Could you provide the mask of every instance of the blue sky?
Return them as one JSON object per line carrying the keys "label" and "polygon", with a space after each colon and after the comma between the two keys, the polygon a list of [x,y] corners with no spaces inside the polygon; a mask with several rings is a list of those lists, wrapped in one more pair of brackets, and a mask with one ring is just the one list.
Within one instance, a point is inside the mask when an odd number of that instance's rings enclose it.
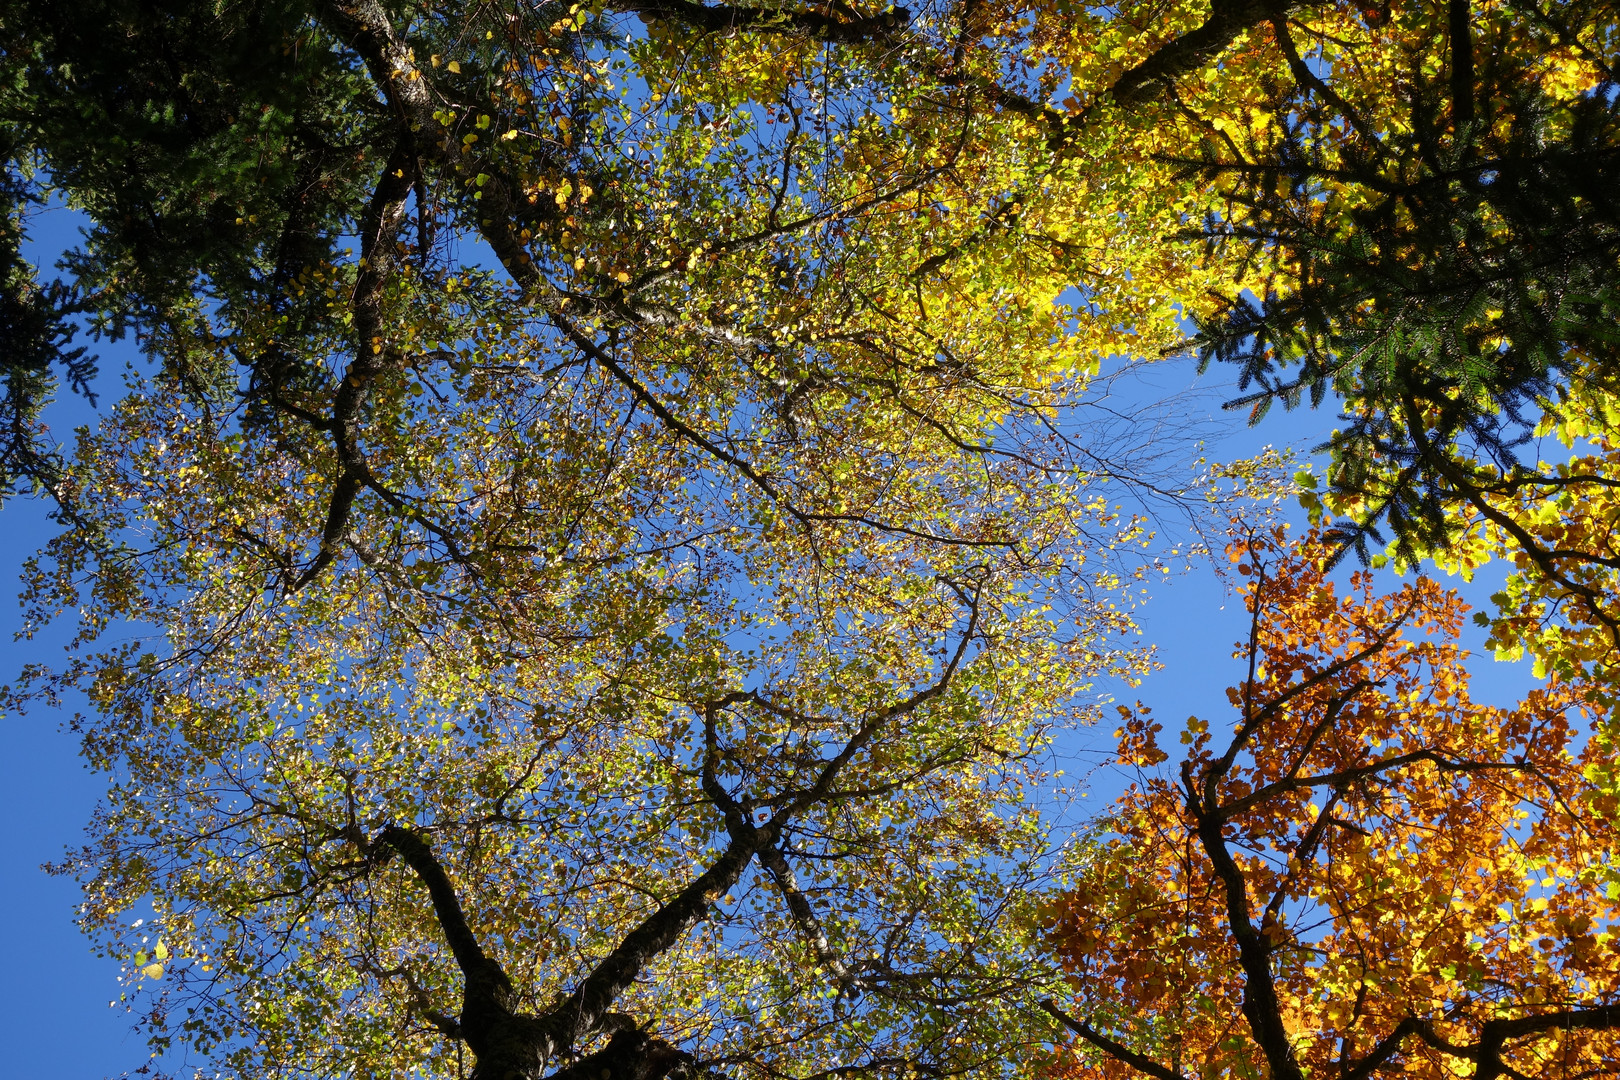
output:
{"label": "blue sky", "polygon": [[[38,868],[76,843],[102,789],[102,781],[82,767],[73,735],[64,730],[71,708],[4,717],[7,752],[0,762],[0,922],[8,931],[4,980],[0,980],[0,1031],[12,1075],[85,1079],[118,1075],[144,1065],[148,1051],[129,1031],[129,1017],[121,1007],[108,1008],[119,996],[117,962],[96,959],[71,922],[78,893],[74,882],[49,877]],[[1159,584],[1139,617],[1147,639],[1157,644],[1163,668],[1137,690],[1119,690],[1148,702],[1168,726],[1193,713],[1212,719],[1226,709],[1224,690],[1238,675],[1230,648],[1247,630],[1242,604],[1213,573],[1205,568]],[[1267,443],[1309,449],[1333,426],[1331,413],[1275,413],[1257,429],[1246,428],[1241,417],[1217,410],[1223,395],[1218,372],[1199,380],[1189,362],[1159,366],[1142,394],[1194,391],[1217,435],[1208,446],[1213,460],[1250,455]],[[17,581],[23,562],[52,533],[44,502],[14,497],[0,512],[0,588],[13,594],[11,602],[0,602],[0,619],[8,636],[18,629]],[[1476,655],[1475,696],[1482,700],[1509,700],[1533,683],[1527,665],[1497,664]],[[57,662],[69,631],[59,626],[31,641],[13,643],[0,667],[0,683],[10,682],[24,664]],[[76,241],[77,219],[64,210],[47,211],[34,225],[35,253],[61,250]],[[87,403],[66,394],[47,416],[57,439],[68,439],[73,427],[96,420]],[[1108,728],[1075,734],[1061,749],[1077,761],[1104,757],[1111,746]],[[103,386],[117,387],[125,364],[141,362],[130,344],[101,345]],[[1088,802],[1103,806],[1116,778],[1102,771]],[[1494,588],[1487,573],[1464,592],[1480,605]],[[1470,626],[1470,646],[1477,649],[1483,633]]]}

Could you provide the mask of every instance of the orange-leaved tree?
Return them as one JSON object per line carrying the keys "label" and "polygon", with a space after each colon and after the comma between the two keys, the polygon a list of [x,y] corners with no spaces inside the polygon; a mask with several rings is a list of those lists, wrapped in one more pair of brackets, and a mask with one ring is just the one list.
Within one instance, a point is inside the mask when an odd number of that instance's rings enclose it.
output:
{"label": "orange-leaved tree", "polygon": [[1053,1066],[1062,1077],[1340,1077],[1572,1078],[1611,1075],[1620,1055],[1620,903],[1605,882],[1616,848],[1615,801],[1593,783],[1601,744],[1584,736],[1593,711],[1579,683],[1553,681],[1510,708],[1475,703],[1457,637],[1466,606],[1456,593],[1420,576],[1383,595],[1371,573],[1355,573],[1345,596],[1328,576],[1317,534],[1295,545],[1279,530],[1237,537],[1227,550],[1246,582],[1251,632],[1234,654],[1248,669],[1230,697],[1230,721],[1187,720],[1177,763],[1156,742],[1162,728],[1145,706],[1122,710],[1118,759],[1138,774],[1067,888],[1049,907],[1048,937],[1071,976],[1072,1001],[1045,1003],[1074,1037]]}

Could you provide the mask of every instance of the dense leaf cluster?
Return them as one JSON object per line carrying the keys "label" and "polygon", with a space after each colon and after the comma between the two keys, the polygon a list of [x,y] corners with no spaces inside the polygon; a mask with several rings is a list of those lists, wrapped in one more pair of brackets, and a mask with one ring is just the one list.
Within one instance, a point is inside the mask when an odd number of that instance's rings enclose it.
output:
{"label": "dense leaf cluster", "polygon": [[1600,1075],[1615,1058],[1620,1017],[1620,885],[1610,861],[1618,816],[1610,761],[1612,728],[1583,681],[1553,682],[1507,708],[1474,701],[1457,639],[1466,606],[1456,594],[1421,576],[1386,594],[1364,570],[1343,590],[1327,575],[1323,538],[1242,530],[1227,549],[1246,581],[1251,633],[1233,651],[1246,676],[1226,693],[1233,720],[1188,717],[1175,756],[1157,741],[1164,727],[1146,706],[1121,707],[1117,759],[1136,779],[1080,858],[1074,885],[1054,898],[1047,915],[1051,942],[1076,978],[1072,1006],[1047,1005],[1087,1051],[1060,1056],[1053,1073],[1076,1080],[1249,1076],[1294,1080],[1313,1075],[1500,1078]]}
{"label": "dense leaf cluster", "polygon": [[1210,223],[1203,235],[1212,243],[1247,247],[1248,257],[1273,259],[1279,271],[1260,297],[1237,295],[1220,315],[1201,321],[1193,342],[1201,361],[1235,364],[1244,395],[1231,402],[1258,421],[1272,404],[1318,406],[1331,399],[1347,414],[1331,441],[1333,490],[1364,507],[1342,539],[1366,556],[1385,521],[1405,557],[1441,547],[1456,534],[1458,504],[1522,470],[1522,451],[1545,414],[1557,414],[1566,387],[1577,382],[1612,391],[1620,366],[1620,128],[1613,105],[1618,86],[1609,75],[1571,95],[1555,96],[1530,76],[1497,34],[1475,44],[1483,62],[1462,81],[1412,72],[1385,127],[1376,126],[1314,76],[1298,89],[1302,106],[1282,135],[1240,164],[1213,143],[1206,145],[1203,174],[1231,182],[1233,213]]}

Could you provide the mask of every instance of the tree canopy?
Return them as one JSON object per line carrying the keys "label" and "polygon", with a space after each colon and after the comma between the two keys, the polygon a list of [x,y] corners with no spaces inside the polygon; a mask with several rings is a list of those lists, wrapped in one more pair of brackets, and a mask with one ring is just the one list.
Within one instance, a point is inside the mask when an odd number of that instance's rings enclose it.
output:
{"label": "tree canopy", "polygon": [[[1457,637],[1467,605],[1425,577],[1380,596],[1369,573],[1357,573],[1343,598],[1323,572],[1329,552],[1317,536],[1293,546],[1280,531],[1240,536],[1227,550],[1245,576],[1253,630],[1235,652],[1247,675],[1228,695],[1236,723],[1190,717],[1179,737],[1186,750],[1171,767],[1149,707],[1120,708],[1119,757],[1143,777],[1122,799],[1070,888],[1047,911],[1050,939],[1074,976],[1075,1001],[1047,1004],[1088,1050],[1056,1068],[1064,1076],[1461,1076],[1482,1078],[1603,1075],[1618,1054],[1620,958],[1615,947],[1620,881],[1612,862],[1617,814],[1612,721],[1580,682],[1555,682],[1508,709],[1472,702]],[[1594,719],[1609,722],[1601,735],[1586,737]]]}
{"label": "tree canopy", "polygon": [[[1247,3],[849,5],[282,0],[43,3],[0,3],[0,120],[6,136],[7,481],[43,485],[64,525],[25,583],[33,624],[71,615],[80,628],[64,666],[26,671],[14,703],[86,691],[85,754],[113,780],[84,847],[60,865],[85,883],[84,926],[125,968],[153,1048],[221,1075],[475,1076],[481,1080],[1010,1075],[1044,1067],[1053,1026],[1039,1007],[1063,976],[1030,940],[1063,840],[1052,832],[1053,732],[1097,718],[1095,679],[1140,673],[1128,612],[1158,552],[1136,505],[1195,509],[1214,481],[1170,464],[1165,435],[1112,400],[1104,366],[1191,351],[1241,361],[1263,400],[1335,391],[1350,409],[1328,500],[1364,533],[1387,516],[1407,558],[1524,557],[1523,588],[1569,616],[1556,630],[1498,621],[1498,637],[1546,652],[1606,621],[1610,555],[1539,532],[1555,492],[1561,529],[1607,490],[1606,465],[1567,474],[1509,461],[1522,425],[1606,432],[1613,250],[1612,18],[1602,5],[1407,8]],[[98,335],[134,334],[151,362],[72,448],[55,448],[39,421],[56,376],[88,391],[94,360],[70,339],[77,321]],[[56,199],[90,222],[53,283],[21,257],[28,211]],[[1482,712],[1479,755],[1493,761],[1578,705],[1558,688],[1522,723]],[[1455,604],[1418,585],[1433,627],[1453,625]],[[1276,1071],[1274,1018],[1245,1061]],[[1214,821],[1227,780],[1215,777],[1190,811]],[[133,936],[119,914],[149,902],[155,930]],[[1437,652],[1422,677],[1458,679]]]}

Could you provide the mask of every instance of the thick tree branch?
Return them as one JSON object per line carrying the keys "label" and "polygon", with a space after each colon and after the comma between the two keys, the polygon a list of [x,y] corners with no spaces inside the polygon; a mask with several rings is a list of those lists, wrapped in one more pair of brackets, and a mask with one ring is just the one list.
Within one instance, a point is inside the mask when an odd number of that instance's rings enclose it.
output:
{"label": "thick tree branch", "polygon": [[[1239,961],[1244,973],[1243,1012],[1253,1037],[1267,1060],[1272,1080],[1304,1080],[1283,1018],[1270,961],[1273,945],[1251,920],[1246,879],[1227,848],[1221,818],[1203,813],[1196,798],[1189,798],[1188,804],[1197,825],[1197,835],[1224,890],[1228,926],[1239,952]],[[1189,766],[1183,765],[1191,786]]]}
{"label": "thick tree branch", "polygon": [[1475,112],[1474,101],[1474,64],[1470,0],[1448,0],[1448,30],[1450,53],[1449,83],[1452,100],[1454,123],[1460,126],[1472,121]]}
{"label": "thick tree branch", "polygon": [[792,869],[780,848],[773,844],[762,847],[757,854],[758,859],[770,874],[815,958],[828,969],[841,988],[857,994],[864,982],[854,974],[830,942],[820,921],[808,899],[799,887]]}
{"label": "thick tree branch", "polygon": [[1406,1038],[1416,1035],[1428,1046],[1446,1055],[1476,1061],[1474,1080],[1497,1080],[1498,1076],[1518,1077],[1523,1075],[1501,1060],[1508,1040],[1554,1031],[1620,1029],[1620,1005],[1600,1005],[1565,1009],[1520,1018],[1488,1020],[1482,1025],[1480,1042],[1462,1046],[1440,1037],[1429,1020],[1408,1016],[1365,1056],[1345,1064],[1341,1080],[1363,1080],[1392,1058]]}
{"label": "thick tree branch", "polygon": [[1279,794],[1319,787],[1341,787],[1386,771],[1426,761],[1442,772],[1481,772],[1495,770],[1513,771],[1526,768],[1521,762],[1477,762],[1456,758],[1430,748],[1390,756],[1350,768],[1327,773],[1281,780],[1258,789],[1246,796],[1206,810],[1225,820]]}
{"label": "thick tree branch", "polygon": [[858,16],[845,7],[851,18],[835,17],[831,4],[826,11],[775,9],[728,5],[707,5],[680,0],[617,0],[609,5],[614,10],[637,14],[647,21],[664,21],[711,33],[766,33],[794,35],[843,44],[857,44],[892,41],[910,22],[910,11],[898,6],[874,16]]}
{"label": "thick tree branch", "polygon": [[466,921],[464,912],[449,877],[424,840],[412,830],[389,824],[378,836],[377,841],[394,849],[412,869],[428,890],[439,923],[459,968],[467,977],[478,977],[492,967],[498,971],[499,966],[485,954]]}
{"label": "thick tree branch", "polygon": [[1213,60],[1241,34],[1260,23],[1299,5],[1275,0],[1213,0],[1210,13],[1203,24],[1168,43],[1120,76],[1109,89],[1108,94],[1121,106],[1134,107],[1158,98],[1176,78],[1197,70]]}
{"label": "thick tree branch", "polygon": [[[1135,109],[1151,103],[1167,93],[1177,79],[1211,63],[1243,33],[1263,23],[1282,20],[1294,8],[1318,4],[1321,0],[1294,2],[1287,0],[1213,0],[1209,16],[1200,26],[1168,42],[1122,74],[1082,111],[1071,115],[983,78],[971,79],[971,85],[996,107],[1042,123],[1048,130],[1048,145],[1060,154],[1074,143],[1092,118],[1095,100],[1108,99],[1124,109]],[[970,81],[948,72],[941,76],[947,84]]]}
{"label": "thick tree branch", "polygon": [[350,305],[355,331],[355,354],[334,397],[332,416],[324,426],[332,435],[340,472],[331,495],[318,553],[293,585],[293,592],[303,587],[335,559],[340,541],[345,534],[354,499],[366,485],[370,474],[359,446],[360,416],[377,376],[398,363],[398,353],[389,346],[381,329],[380,305],[382,292],[395,266],[391,248],[412,186],[411,175],[416,166],[412,140],[402,136],[387,159],[361,223],[361,263]]}
{"label": "thick tree branch", "polygon": [[1413,1017],[1408,1017],[1403,1020],[1367,1054],[1352,1062],[1341,1061],[1339,1080],[1363,1080],[1390,1059],[1399,1050],[1402,1043],[1410,1035],[1418,1033],[1427,1026],[1427,1022]]}
{"label": "thick tree branch", "polygon": [[399,853],[429,891],[435,914],[463,977],[463,1007],[455,1030],[473,1051],[477,1061],[472,1080],[538,1080],[546,1063],[561,1047],[552,1026],[515,1011],[512,1006],[512,985],[502,966],[484,952],[468,924],[450,878],[425,841],[412,830],[390,824],[368,848],[370,852],[383,845]]}
{"label": "thick tree branch", "polygon": [[[356,50],[405,135],[417,135],[417,151],[459,177],[472,174],[471,165],[434,115],[435,99],[429,76],[416,64],[411,46],[396,33],[386,10],[375,0],[323,0],[323,18],[337,37]],[[513,218],[520,204],[531,218],[540,212],[543,202],[531,205],[519,195],[512,181],[493,163],[479,162],[483,177],[479,212],[468,224],[475,226],[517,283],[529,291],[550,290],[525,250]],[[413,184],[413,175],[406,174],[407,185]]]}
{"label": "thick tree branch", "polygon": [[605,1046],[551,1075],[547,1080],[657,1080],[690,1067],[694,1064],[692,1057],[664,1040],[653,1037],[631,1025],[624,1025],[614,1033]]}
{"label": "thick tree branch", "polygon": [[1275,38],[1300,89],[1314,92],[1335,109],[1363,140],[1363,144],[1381,157],[1387,154],[1382,142],[1367,126],[1358,111],[1313,71],[1300,55],[1294,42],[1285,16],[1278,14],[1270,20]]}
{"label": "thick tree branch", "polygon": [[1145,1056],[1133,1051],[1108,1035],[1071,1016],[1058,1007],[1050,998],[1040,1002],[1040,1007],[1057,1019],[1066,1027],[1088,1043],[1119,1061],[1157,1080],[1184,1080],[1179,1074]]}
{"label": "thick tree branch", "polygon": [[1507,1040],[1558,1030],[1608,1030],[1620,1028],[1620,1005],[1605,1005],[1582,1008],[1575,1008],[1506,1020],[1490,1020],[1483,1025],[1477,1052],[1478,1065],[1475,1080],[1492,1080],[1512,1072],[1501,1059]]}
{"label": "thick tree branch", "polygon": [[776,835],[774,827],[766,826],[736,836],[699,877],[690,883],[624,937],[616,948],[594,968],[577,989],[547,1014],[548,1021],[555,1025],[564,1046],[596,1029],[615,1000],[653,960],[666,951],[707,915],[711,906],[737,884],[757,849]]}

